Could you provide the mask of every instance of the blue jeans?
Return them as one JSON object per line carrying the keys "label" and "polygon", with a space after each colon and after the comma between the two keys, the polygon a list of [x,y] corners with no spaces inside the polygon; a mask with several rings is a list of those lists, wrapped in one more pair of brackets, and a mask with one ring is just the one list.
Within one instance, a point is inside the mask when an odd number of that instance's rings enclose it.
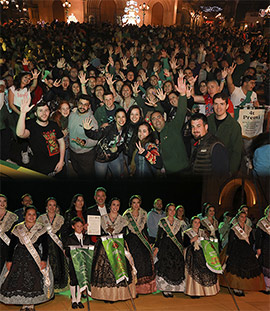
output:
{"label": "blue jeans", "polygon": [[112,161],[103,163],[95,161],[95,169],[96,175],[98,179],[105,179],[107,174],[107,172],[109,169],[111,173],[113,178],[118,179],[121,177],[123,162],[121,154],[119,157]]}

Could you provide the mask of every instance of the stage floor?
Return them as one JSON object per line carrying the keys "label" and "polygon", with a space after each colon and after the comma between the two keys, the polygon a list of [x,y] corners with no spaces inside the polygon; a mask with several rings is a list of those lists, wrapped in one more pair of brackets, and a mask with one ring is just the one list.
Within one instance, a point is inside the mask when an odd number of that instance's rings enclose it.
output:
{"label": "stage floor", "polygon": [[[140,295],[138,299],[134,299],[137,311],[163,311],[161,310],[175,311],[179,310],[184,311],[191,311],[195,310],[200,311],[233,311],[237,310],[233,300],[227,289],[222,288],[220,293],[213,297],[203,297],[199,299],[193,299],[181,293],[176,293],[174,298],[164,298],[162,294],[160,293],[149,295]],[[240,310],[241,311],[265,311],[270,310],[270,296],[259,292],[246,292],[246,297],[235,297]],[[36,306],[36,311],[68,311],[73,310],[71,307],[71,300],[65,295],[58,294],[53,301]],[[120,302],[109,304],[102,302],[104,301],[90,300],[90,311],[129,311],[133,310],[132,305],[130,301]],[[16,311],[21,308],[18,306],[0,304],[0,310],[3,311],[9,310]],[[87,302],[84,303],[85,308],[81,310],[87,310]]]}

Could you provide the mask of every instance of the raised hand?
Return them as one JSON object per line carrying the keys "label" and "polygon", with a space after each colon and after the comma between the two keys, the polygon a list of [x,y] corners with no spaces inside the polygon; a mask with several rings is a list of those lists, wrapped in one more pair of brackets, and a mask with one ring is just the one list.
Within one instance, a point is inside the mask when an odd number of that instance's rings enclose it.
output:
{"label": "raised hand", "polygon": [[152,107],[157,107],[157,105],[154,101],[154,99],[151,100],[149,97],[146,97],[147,101],[145,101],[145,104]]}
{"label": "raised hand", "polygon": [[113,76],[111,74],[107,73],[105,78],[108,85],[111,86],[115,83],[116,80],[113,80]]}
{"label": "raised hand", "polygon": [[38,77],[40,73],[37,69],[34,69],[32,72],[31,70],[32,76],[31,80],[36,80]]}
{"label": "raised hand", "polygon": [[146,72],[143,71],[140,75],[143,81],[144,84],[147,80]]}
{"label": "raised hand", "polygon": [[57,68],[59,68],[60,69],[65,67],[66,63],[65,58],[61,58],[57,60],[57,66],[56,64]]}
{"label": "raised hand", "polygon": [[54,87],[59,87],[61,84],[61,79],[57,80],[55,80],[53,84]]}
{"label": "raised hand", "polygon": [[27,58],[23,58],[22,65],[24,66],[28,66],[29,62]]}
{"label": "raised hand", "polygon": [[198,75],[194,77],[193,76],[189,78],[188,77],[188,81],[191,87],[192,86],[193,87],[198,77]]}
{"label": "raised hand", "polygon": [[124,69],[127,68],[128,64],[129,65],[128,59],[125,55],[121,60],[122,60],[123,67]]}
{"label": "raised hand", "polygon": [[30,96],[25,98],[23,98],[22,101],[20,109],[20,112],[23,113],[27,114],[34,106],[35,105],[30,105],[31,103],[31,98]]}
{"label": "raised hand", "polygon": [[83,68],[85,72],[87,68],[88,66],[89,68],[89,64],[90,65],[88,60],[85,60],[83,63]]}
{"label": "raised hand", "polygon": [[184,73],[182,69],[180,69],[178,73],[179,78],[184,78]]}
{"label": "raised hand", "polygon": [[87,83],[89,79],[86,79],[86,74],[82,72],[81,71],[78,75],[78,79],[79,79],[81,84],[86,84]]}
{"label": "raised hand", "polygon": [[138,59],[135,57],[133,60],[133,66],[136,67],[139,63]]}
{"label": "raised hand", "polygon": [[167,52],[165,52],[167,51],[163,49],[161,52],[161,58],[167,58],[168,56]]}
{"label": "raised hand", "polygon": [[93,120],[89,117],[88,117],[82,121],[83,128],[87,130],[91,130],[89,129],[93,128],[93,125],[91,125],[92,121]]}
{"label": "raised hand", "polygon": [[170,77],[170,72],[166,67],[163,71],[165,77]]}
{"label": "raised hand", "polygon": [[166,97],[166,95],[163,90],[164,89],[161,88],[157,89],[156,93],[156,97],[161,101],[164,101]]}
{"label": "raised hand", "polygon": [[145,150],[142,146],[140,140],[137,144],[136,142],[136,146],[138,150],[139,155],[140,154],[142,154],[146,151]]}
{"label": "raised hand", "polygon": [[169,62],[170,65],[172,70],[177,70],[175,69],[179,68],[179,65],[177,65],[177,59],[173,57]]}
{"label": "raised hand", "polygon": [[135,81],[133,85],[131,85],[133,93],[136,94],[138,94],[139,82],[136,81],[136,83]]}
{"label": "raised hand", "polygon": [[114,67],[114,61],[112,57],[111,56],[108,58],[108,62],[111,67]]}
{"label": "raised hand", "polygon": [[179,76],[177,82],[177,86],[176,84],[175,88],[180,94],[182,96],[186,95],[187,89],[186,84],[186,80],[182,79],[184,78]]}
{"label": "raised hand", "polygon": [[238,64],[234,64],[227,69],[227,73],[228,75],[232,75],[237,65]]}

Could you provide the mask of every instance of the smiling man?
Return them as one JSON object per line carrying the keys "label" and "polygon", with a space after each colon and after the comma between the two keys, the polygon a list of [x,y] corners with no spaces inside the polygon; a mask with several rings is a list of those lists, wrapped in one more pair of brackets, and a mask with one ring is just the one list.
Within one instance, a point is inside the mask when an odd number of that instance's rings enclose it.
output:
{"label": "smiling man", "polygon": [[53,176],[57,174],[62,170],[64,166],[65,144],[62,131],[56,123],[52,121],[49,121],[50,111],[47,103],[43,101],[39,102],[35,107],[36,111],[35,112],[36,120],[31,120],[25,121],[27,112],[28,112],[34,107],[30,105],[30,100],[25,100],[21,106],[21,111],[17,125],[16,132],[17,136],[24,139],[28,138],[33,152],[33,158],[30,167],[35,170],[44,174]]}
{"label": "smiling man", "polygon": [[213,174],[225,174],[229,172],[229,164],[228,155],[226,150],[224,146],[217,137],[208,132],[208,126],[207,119],[205,115],[200,113],[197,113],[191,116],[191,129],[195,142],[193,145],[191,159],[191,164],[193,173],[202,175]]}
{"label": "smiling man", "polygon": [[219,93],[214,96],[213,101],[214,114],[210,115],[208,118],[209,132],[219,138],[226,148],[228,152],[229,158],[230,168],[230,172],[234,173],[237,172],[240,166],[242,151],[243,141],[242,139],[241,128],[238,122],[229,115],[227,111],[228,105],[228,98],[226,94],[222,93]]}

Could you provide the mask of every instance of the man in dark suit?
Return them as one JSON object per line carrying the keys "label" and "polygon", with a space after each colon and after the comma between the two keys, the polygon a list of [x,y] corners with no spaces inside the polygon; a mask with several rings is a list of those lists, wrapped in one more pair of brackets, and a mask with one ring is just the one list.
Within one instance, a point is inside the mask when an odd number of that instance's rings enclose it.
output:
{"label": "man in dark suit", "polygon": [[[106,189],[102,187],[98,187],[95,191],[94,199],[95,199],[96,204],[92,206],[88,207],[87,212],[87,216],[89,215],[96,216],[100,216],[100,217],[107,214],[108,212],[105,201],[106,201]],[[95,244],[97,240],[97,236],[95,235],[91,235],[91,239]]]}

